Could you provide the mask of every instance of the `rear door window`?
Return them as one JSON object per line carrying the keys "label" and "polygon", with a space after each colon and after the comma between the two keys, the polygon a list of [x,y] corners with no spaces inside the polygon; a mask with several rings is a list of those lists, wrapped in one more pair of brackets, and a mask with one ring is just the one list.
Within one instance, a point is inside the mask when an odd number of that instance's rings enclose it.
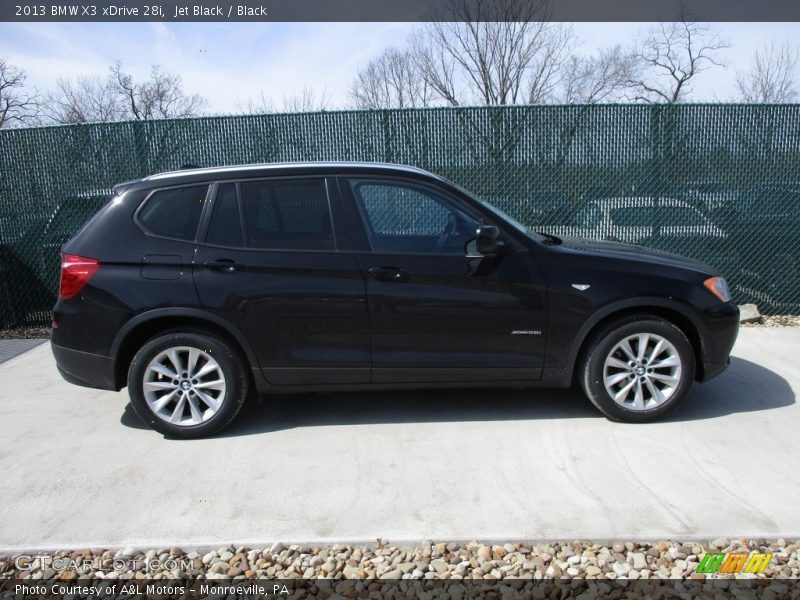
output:
{"label": "rear door window", "polygon": [[335,243],[330,208],[324,179],[320,178],[305,179],[283,179],[242,182],[240,186],[246,233],[246,245],[250,248],[300,250],[335,250]]}
{"label": "rear door window", "polygon": [[215,198],[206,238],[206,243],[217,245],[239,247],[244,246],[244,240],[238,200],[235,183],[229,183],[220,185]]}

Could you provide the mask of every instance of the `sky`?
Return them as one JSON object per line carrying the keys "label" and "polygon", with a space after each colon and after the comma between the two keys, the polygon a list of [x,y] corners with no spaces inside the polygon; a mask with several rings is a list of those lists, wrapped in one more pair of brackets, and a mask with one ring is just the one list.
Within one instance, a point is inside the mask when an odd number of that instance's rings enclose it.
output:
{"label": "sky", "polygon": [[[238,113],[250,98],[258,98],[262,91],[279,107],[283,97],[308,87],[325,92],[331,107],[347,107],[349,102],[347,91],[357,71],[385,48],[392,46],[403,47],[414,23],[0,23],[0,56],[26,71],[30,83],[42,90],[52,88],[58,78],[106,74],[110,64],[119,59],[133,76],[145,78],[153,63],[182,76],[186,93],[200,93],[209,100],[208,112],[218,114]],[[711,23],[711,27],[730,40],[732,47],[725,51],[726,67],[713,69],[698,76],[691,101],[729,101],[735,94],[734,84],[737,71],[746,70],[756,49],[768,40],[796,40],[800,31],[800,23]],[[590,53],[597,48],[629,43],[649,25],[642,23],[573,23],[572,27],[580,43],[580,52]]]}

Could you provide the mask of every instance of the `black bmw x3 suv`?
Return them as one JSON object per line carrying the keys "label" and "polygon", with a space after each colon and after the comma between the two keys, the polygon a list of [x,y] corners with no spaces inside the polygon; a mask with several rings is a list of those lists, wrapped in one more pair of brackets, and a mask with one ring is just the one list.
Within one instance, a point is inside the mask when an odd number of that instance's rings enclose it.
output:
{"label": "black bmw x3 suv", "polygon": [[60,372],[68,382],[112,391],[128,386],[133,408],[143,421],[165,435],[188,438],[214,434],[232,421],[249,394],[392,388],[478,387],[567,387],[577,380],[596,407],[611,419],[638,422],[658,419],[685,399],[693,381],[707,381],[725,369],[738,331],[738,309],[730,300],[725,282],[714,268],[678,256],[619,243],[560,238],[532,231],[443,178],[417,168],[371,163],[300,163],[191,169],[159,174],[117,186],[110,202],[63,247],[59,298],[54,310],[52,347]]}

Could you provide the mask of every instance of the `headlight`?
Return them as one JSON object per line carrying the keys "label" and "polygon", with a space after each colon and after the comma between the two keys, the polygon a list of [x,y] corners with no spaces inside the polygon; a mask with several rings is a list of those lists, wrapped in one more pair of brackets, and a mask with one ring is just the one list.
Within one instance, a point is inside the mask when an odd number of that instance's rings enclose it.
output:
{"label": "headlight", "polygon": [[710,277],[703,282],[704,286],[719,299],[723,302],[727,302],[731,299],[728,287],[726,281],[721,277]]}

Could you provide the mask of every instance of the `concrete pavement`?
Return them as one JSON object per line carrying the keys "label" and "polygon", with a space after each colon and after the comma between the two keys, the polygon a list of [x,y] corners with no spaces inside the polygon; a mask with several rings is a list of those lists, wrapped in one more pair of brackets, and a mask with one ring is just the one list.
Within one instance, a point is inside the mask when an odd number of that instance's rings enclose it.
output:
{"label": "concrete pavement", "polygon": [[20,355],[45,342],[47,340],[39,339],[0,339],[0,364]]}
{"label": "concrete pavement", "polygon": [[729,370],[714,381],[694,386],[689,399],[667,422],[644,425],[613,424],[602,417],[577,390],[382,392],[272,397],[246,407],[232,427],[214,439],[173,442],[142,426],[128,405],[127,394],[89,390],[66,384],[58,375],[47,344],[0,365],[0,472],[3,476],[0,509],[0,549],[113,546],[218,546],[224,543],[245,543],[392,540],[483,540],[708,538],[717,536],[800,537],[798,438],[800,430],[800,328],[743,328]]}

